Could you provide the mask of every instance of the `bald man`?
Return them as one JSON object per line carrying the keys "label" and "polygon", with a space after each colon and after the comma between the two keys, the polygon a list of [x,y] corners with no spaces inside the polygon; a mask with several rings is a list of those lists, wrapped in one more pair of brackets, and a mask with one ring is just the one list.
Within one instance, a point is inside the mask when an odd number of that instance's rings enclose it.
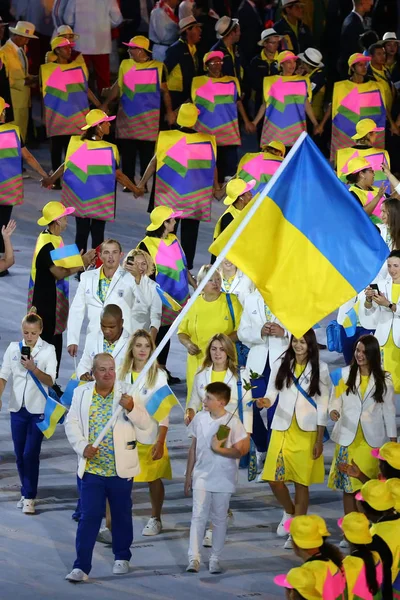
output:
{"label": "bald man", "polygon": [[114,358],[117,372],[122,364],[126,351],[130,336],[129,332],[123,328],[124,321],[121,308],[115,304],[110,304],[105,306],[101,313],[100,320],[100,331],[91,333],[87,336],[83,353],[77,368],[77,376],[80,380],[87,381],[93,381],[92,368],[93,359],[96,354],[103,353],[108,353]]}

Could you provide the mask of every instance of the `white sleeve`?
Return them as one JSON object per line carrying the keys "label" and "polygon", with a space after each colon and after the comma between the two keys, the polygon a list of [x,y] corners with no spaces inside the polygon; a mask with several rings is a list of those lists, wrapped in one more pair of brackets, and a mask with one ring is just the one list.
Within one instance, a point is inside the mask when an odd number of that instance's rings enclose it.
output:
{"label": "white sleeve", "polygon": [[117,0],[112,0],[110,4],[110,15],[111,27],[113,28],[117,27],[122,23],[123,19],[123,17],[119,6]]}
{"label": "white sleeve", "polygon": [[321,369],[320,376],[320,387],[321,395],[316,398],[317,402],[317,426],[326,426],[328,419],[328,412],[329,394],[331,386],[331,382],[328,368],[325,364]]}
{"label": "white sleeve", "polygon": [[65,421],[65,431],[69,442],[78,456],[83,457],[83,453],[89,442],[84,436],[83,424],[79,417],[80,407],[82,399],[82,389],[77,388],[74,392],[71,405]]}
{"label": "white sleeve", "polygon": [[245,429],[239,418],[233,418],[227,427],[231,426],[230,437],[230,442],[231,446],[245,439],[247,439],[248,435]]}
{"label": "white sleeve", "polygon": [[10,344],[6,350],[4,356],[3,355],[3,360],[0,371],[0,378],[6,381],[7,381],[11,374],[12,374],[12,370],[11,351],[12,344]]}
{"label": "white sleeve", "polygon": [[139,402],[135,402],[134,407],[127,415],[128,418],[134,426],[137,440],[143,444],[151,444],[155,442],[157,435],[158,427],[156,421],[150,417],[147,411]]}
{"label": "white sleeve", "polygon": [[246,344],[265,344],[265,341],[261,335],[261,327],[258,331],[252,322],[249,306],[248,298],[245,299],[244,306],[239,325],[237,333],[239,340]]}
{"label": "white sleeve", "polygon": [[67,330],[67,346],[74,345],[79,346],[79,341],[80,333],[85,314],[86,303],[85,300],[85,295],[86,281],[81,279],[69,311]]}
{"label": "white sleeve", "polygon": [[84,350],[80,360],[77,366],[76,373],[77,378],[80,379],[81,376],[86,373],[91,372],[92,368],[92,359],[90,355],[90,349],[92,341],[90,335],[86,338]]}
{"label": "white sleeve", "polygon": [[386,378],[387,391],[384,397],[383,410],[383,416],[385,425],[386,433],[389,438],[397,438],[396,413],[396,409],[394,389],[392,379],[389,374]]}
{"label": "white sleeve", "polygon": [[52,378],[53,384],[56,380],[57,368],[57,360],[56,353],[54,345],[49,344],[48,351],[47,349],[48,354],[48,358],[44,367],[43,371]]}
{"label": "white sleeve", "polygon": [[199,383],[199,378],[197,373],[196,375],[193,384],[190,398],[189,402],[187,406],[188,409],[192,409],[197,413],[200,408],[202,400],[202,398],[200,394],[199,386],[198,381]]}
{"label": "white sleeve", "polygon": [[273,363],[267,389],[265,395],[271,402],[271,407],[275,404],[277,397],[279,393],[275,386],[276,377],[281,363],[281,359],[279,358]]}

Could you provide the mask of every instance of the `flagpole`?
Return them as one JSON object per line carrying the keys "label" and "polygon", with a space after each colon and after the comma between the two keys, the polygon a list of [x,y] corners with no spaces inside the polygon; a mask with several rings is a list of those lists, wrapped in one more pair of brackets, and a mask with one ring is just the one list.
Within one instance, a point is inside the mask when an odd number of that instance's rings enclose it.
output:
{"label": "flagpole", "polygon": [[[168,332],[157,347],[140,373],[135,383],[133,384],[135,389],[144,381],[147,374],[159,355],[179,326],[181,322],[191,308],[196,299],[198,298],[206,285],[218,269],[221,263],[238,238],[255,214],[270,190],[284,171],[300,147],[307,136],[307,132],[303,132],[299,137],[275,173],[271,178],[235,231],[231,238],[218,256],[215,262],[205,276],[192,295],[189,300],[172,324]],[[92,445],[97,448],[110,428],[111,428],[122,410],[120,405],[116,411],[109,420]]]}

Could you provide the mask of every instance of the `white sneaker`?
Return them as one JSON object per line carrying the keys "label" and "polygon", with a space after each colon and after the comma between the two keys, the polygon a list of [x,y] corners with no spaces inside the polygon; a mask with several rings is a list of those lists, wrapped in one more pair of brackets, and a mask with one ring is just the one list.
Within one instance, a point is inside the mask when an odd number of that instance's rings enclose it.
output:
{"label": "white sneaker", "polygon": [[88,579],[88,575],[81,570],[82,569],[75,568],[67,575],[66,575],[65,579],[71,582],[76,582],[74,583],[86,581]]}
{"label": "white sneaker", "polygon": [[288,533],[284,527],[285,523],[289,520],[295,516],[290,514],[289,514],[284,511],[283,510],[283,515],[279,524],[277,528],[277,535],[280,537],[286,537]]}
{"label": "white sneaker", "polygon": [[209,573],[212,574],[218,574],[222,572],[218,559],[214,558],[211,558],[209,562]]}
{"label": "white sneaker", "polygon": [[158,519],[154,517],[151,517],[142,532],[142,536],[154,536],[160,534],[162,530],[162,525],[161,520]]}
{"label": "white sneaker", "polygon": [[344,549],[348,549],[350,547],[348,541],[344,538],[343,537],[339,544],[339,547]]}
{"label": "white sneaker", "polygon": [[106,544],[112,544],[112,533],[107,527],[103,527],[105,528],[100,529],[96,539],[96,541]]}
{"label": "white sneaker", "polygon": [[198,573],[200,568],[200,562],[197,560],[193,559],[191,560],[190,560],[188,565],[186,569],[186,572]]}
{"label": "white sneaker", "polygon": [[202,542],[203,547],[212,547],[212,529],[206,529],[206,531],[203,540],[203,544]]}
{"label": "white sneaker", "polygon": [[35,509],[34,500],[32,499],[24,499],[23,502],[22,512],[25,514],[35,514]]}
{"label": "white sneaker", "polygon": [[289,533],[289,535],[283,547],[285,549],[293,549],[292,537]]}
{"label": "white sneaker", "polygon": [[257,469],[257,473],[261,473],[263,469],[266,457],[266,452],[260,452],[256,451]]}
{"label": "white sneaker", "polygon": [[22,495],[19,501],[18,501],[16,506],[18,510],[23,508],[23,503],[25,499],[24,495],[23,497]]}
{"label": "white sneaker", "polygon": [[129,573],[129,561],[127,560],[115,560],[113,568],[113,574],[115,574],[120,575]]}
{"label": "white sneaker", "polygon": [[262,477],[262,472],[260,472],[257,476],[256,480],[255,478],[255,483],[266,483],[266,482]]}

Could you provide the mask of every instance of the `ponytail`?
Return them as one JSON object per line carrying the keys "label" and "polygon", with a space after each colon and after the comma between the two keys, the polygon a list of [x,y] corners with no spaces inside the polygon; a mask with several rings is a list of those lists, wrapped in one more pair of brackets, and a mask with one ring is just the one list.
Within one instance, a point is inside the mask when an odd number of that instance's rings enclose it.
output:
{"label": "ponytail", "polygon": [[376,551],[380,556],[382,562],[383,568],[382,600],[393,600],[392,577],[392,570],[393,558],[391,550],[387,544],[379,535],[375,534],[372,542],[369,546],[370,550]]}
{"label": "ponytail", "polygon": [[320,552],[323,558],[327,560],[331,560],[338,568],[339,570],[343,571],[343,556],[337,547],[332,544],[328,542],[324,539],[323,543],[320,548]]}
{"label": "ponytail", "polygon": [[[362,559],[364,563],[365,569],[366,579],[368,588],[372,596],[374,596],[378,593],[379,589],[379,584],[377,580],[376,571],[376,567],[373,555],[371,549],[372,544],[358,545],[352,542],[351,545],[356,549],[352,553],[352,555]],[[383,559],[382,561],[382,568],[383,566]]]}

